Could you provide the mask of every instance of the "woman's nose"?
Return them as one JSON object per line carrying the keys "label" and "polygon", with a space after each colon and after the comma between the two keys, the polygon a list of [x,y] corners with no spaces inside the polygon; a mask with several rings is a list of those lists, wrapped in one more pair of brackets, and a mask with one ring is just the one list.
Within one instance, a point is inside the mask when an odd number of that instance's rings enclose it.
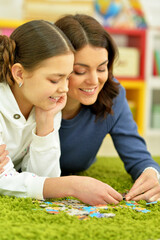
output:
{"label": "woman's nose", "polygon": [[98,82],[98,77],[97,72],[93,72],[91,73],[90,73],[88,77],[87,82],[93,85],[96,85]]}

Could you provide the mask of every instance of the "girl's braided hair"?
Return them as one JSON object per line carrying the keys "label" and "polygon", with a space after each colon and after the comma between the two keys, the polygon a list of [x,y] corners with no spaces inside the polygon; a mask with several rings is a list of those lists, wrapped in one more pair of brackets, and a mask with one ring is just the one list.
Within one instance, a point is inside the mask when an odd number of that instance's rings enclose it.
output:
{"label": "girl's braided hair", "polygon": [[15,52],[16,45],[15,41],[4,35],[0,35],[0,82],[7,81],[7,82],[10,86],[12,85],[14,81],[12,77],[11,69],[13,64],[14,64]]}
{"label": "girl's braided hair", "polygon": [[12,66],[16,63],[20,63],[26,70],[31,71],[34,69],[44,60],[51,57],[70,53],[70,52],[74,52],[74,48],[68,39],[62,31],[58,27],[51,23],[43,20],[34,20],[23,24],[14,30],[10,37],[0,35],[0,82],[7,82],[10,86],[14,84],[14,80],[12,76]]}

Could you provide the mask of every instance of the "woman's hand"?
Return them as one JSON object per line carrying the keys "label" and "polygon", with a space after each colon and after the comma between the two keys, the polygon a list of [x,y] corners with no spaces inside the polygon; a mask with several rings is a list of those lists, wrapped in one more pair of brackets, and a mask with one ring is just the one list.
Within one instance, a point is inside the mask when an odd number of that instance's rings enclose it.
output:
{"label": "woman's hand", "polygon": [[3,144],[1,145],[0,146],[0,174],[4,172],[4,168],[3,167],[9,162],[9,158],[6,156],[10,153],[6,150],[6,146],[7,145]]}
{"label": "woman's hand", "polygon": [[156,172],[152,169],[146,169],[135,182],[131,189],[130,190],[126,195],[125,197],[127,201],[129,200],[133,200],[137,201],[141,200],[145,200],[148,202],[150,202],[160,200],[160,184],[158,180]]}
{"label": "woman's hand", "polygon": [[51,110],[44,110],[38,107],[35,107],[36,121],[36,134],[39,136],[43,136],[47,135],[53,131],[54,129],[54,119],[55,115],[63,109],[66,103],[66,101],[67,97],[66,94],[58,100],[55,104],[55,108],[54,106]]}

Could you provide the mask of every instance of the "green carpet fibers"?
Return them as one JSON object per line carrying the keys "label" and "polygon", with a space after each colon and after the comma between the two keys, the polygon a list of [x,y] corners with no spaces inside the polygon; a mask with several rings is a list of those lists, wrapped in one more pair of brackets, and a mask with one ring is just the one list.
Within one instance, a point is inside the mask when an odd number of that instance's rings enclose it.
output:
{"label": "green carpet fibers", "polygon": [[[109,210],[106,212],[112,212],[117,215],[113,218],[91,218],[85,221],[81,220],[74,216],[70,216],[65,213],[61,213],[57,215],[49,214],[40,208],[38,203],[33,204],[30,198],[25,199],[5,196],[0,196],[0,240],[23,240],[27,239],[40,240],[96,240],[102,240],[106,239],[113,240],[155,240],[160,239],[160,203],[146,206],[146,201],[140,201],[141,206],[152,211],[148,213],[135,212],[135,210],[127,208],[118,208]],[[105,158],[99,157],[96,163],[88,170],[82,173],[81,175],[86,175],[94,177],[107,183],[113,187],[119,192],[123,192],[131,187],[133,183],[130,176],[125,172],[123,164],[119,158]],[[160,164],[160,157],[155,158],[155,160]],[[33,210],[37,208],[40,210]]]}

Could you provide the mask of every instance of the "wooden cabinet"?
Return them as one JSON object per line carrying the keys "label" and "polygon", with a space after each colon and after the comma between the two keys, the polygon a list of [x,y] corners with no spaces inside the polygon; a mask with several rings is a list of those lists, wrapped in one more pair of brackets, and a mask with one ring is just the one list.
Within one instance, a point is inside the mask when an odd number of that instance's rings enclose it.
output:
{"label": "wooden cabinet", "polygon": [[114,73],[115,77],[119,80],[126,90],[126,96],[135,120],[138,126],[138,131],[143,136],[144,132],[145,100],[145,87],[146,89],[145,73],[146,41],[146,30],[136,29],[131,30],[127,29],[105,28],[112,36],[118,46],[119,50],[119,60],[115,64],[114,69]]}

